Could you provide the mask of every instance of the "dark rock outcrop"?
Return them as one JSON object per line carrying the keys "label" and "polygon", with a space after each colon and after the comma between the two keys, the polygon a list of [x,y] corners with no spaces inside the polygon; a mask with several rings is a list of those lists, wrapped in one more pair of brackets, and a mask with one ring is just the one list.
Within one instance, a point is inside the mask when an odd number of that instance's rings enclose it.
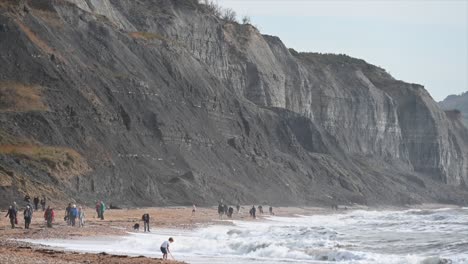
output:
{"label": "dark rock outcrop", "polygon": [[277,37],[261,35],[253,26],[225,22],[210,14],[205,6],[189,0],[33,0],[0,2],[0,161],[1,197],[6,204],[12,196],[44,194],[54,198],[75,198],[82,201],[104,199],[120,205],[210,204],[222,198],[230,202],[268,202],[278,204],[331,204],[336,201],[366,204],[400,204],[424,202],[442,202],[461,203],[467,194],[468,166],[468,132],[459,121],[448,117],[421,86],[396,80],[382,69],[360,60],[343,55],[300,53],[287,49]]}

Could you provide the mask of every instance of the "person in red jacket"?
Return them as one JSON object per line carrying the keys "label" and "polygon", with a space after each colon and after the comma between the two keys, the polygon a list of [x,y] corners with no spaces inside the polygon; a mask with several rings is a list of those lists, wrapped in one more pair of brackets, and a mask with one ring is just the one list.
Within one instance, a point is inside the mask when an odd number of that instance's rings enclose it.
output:
{"label": "person in red jacket", "polygon": [[53,209],[48,206],[44,214],[44,217],[47,223],[47,227],[52,228],[52,223],[54,220],[55,214]]}

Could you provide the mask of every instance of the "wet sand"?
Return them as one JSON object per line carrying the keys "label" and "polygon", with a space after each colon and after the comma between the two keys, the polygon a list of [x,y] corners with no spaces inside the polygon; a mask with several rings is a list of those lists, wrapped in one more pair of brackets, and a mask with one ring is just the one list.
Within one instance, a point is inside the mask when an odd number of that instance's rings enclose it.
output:
{"label": "wet sand", "polygon": [[[191,229],[212,224],[231,224],[227,221],[220,221],[216,207],[206,208],[198,208],[193,216],[191,207],[167,207],[163,208],[145,208],[110,210],[105,211],[105,220],[99,220],[94,208],[85,208],[86,217],[84,228],[68,226],[64,220],[65,209],[55,209],[56,216],[53,228],[46,228],[43,218],[44,211],[40,210],[34,213],[30,229],[24,229],[24,220],[21,212],[18,217],[19,224],[15,229],[11,229],[8,218],[3,217],[0,223],[0,263],[125,263],[163,263],[162,259],[156,259],[144,257],[132,257],[102,254],[87,254],[72,252],[67,252],[17,241],[13,239],[50,239],[54,238],[69,239],[74,239],[82,237],[103,236],[125,236],[129,232],[134,232],[133,225],[138,222],[140,226],[139,232],[143,232],[143,223],[140,219],[144,213],[150,213],[150,224],[151,232],[156,233],[159,228]],[[281,216],[291,216],[297,214],[313,214],[326,213],[327,209],[312,208],[282,207],[274,209],[275,214]],[[268,206],[263,209],[265,214],[261,215],[257,212],[258,219],[251,219],[248,212],[251,207],[243,206],[239,214],[235,212],[232,219],[236,220],[259,221],[268,214]],[[181,262],[171,261],[171,263],[183,263]],[[4,216],[7,212],[2,212]],[[224,216],[223,220],[228,219]]]}

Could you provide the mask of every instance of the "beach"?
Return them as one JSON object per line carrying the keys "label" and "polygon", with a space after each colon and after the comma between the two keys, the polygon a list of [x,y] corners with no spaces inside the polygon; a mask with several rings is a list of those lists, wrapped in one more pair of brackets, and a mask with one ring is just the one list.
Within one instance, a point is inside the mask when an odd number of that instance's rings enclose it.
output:
{"label": "beach", "polygon": [[[466,249],[468,230],[464,227],[468,219],[468,209],[455,206],[434,204],[401,208],[393,207],[374,208],[362,207],[341,207],[338,211],[327,208],[311,208],[287,207],[275,208],[275,216],[268,214],[266,205],[263,216],[257,212],[258,219],[251,219],[248,212],[251,206],[243,206],[239,214],[235,213],[232,219],[219,219],[216,207],[198,208],[194,216],[190,207],[141,208],[106,211],[105,220],[99,220],[92,209],[86,209],[88,217],[84,228],[67,226],[63,219],[64,209],[59,210],[56,225],[51,229],[46,229],[37,212],[30,231],[19,228],[11,230],[6,219],[2,223],[0,263],[162,263],[159,245],[170,236],[176,239],[171,246],[174,257],[182,263],[200,264],[235,263],[250,264],[309,263],[318,264],[331,263],[388,264],[467,263]],[[151,215],[151,233],[144,233],[141,217],[145,212]],[[135,223],[141,224],[139,232],[132,228]]]}
{"label": "beach", "polygon": [[[133,225],[138,222],[140,226],[139,232],[143,233],[143,223],[140,219],[145,212],[151,215],[150,225],[152,233],[158,233],[158,229],[168,229],[187,230],[214,225],[230,225],[229,221],[220,221],[215,207],[203,208],[197,208],[196,213],[192,216],[192,207],[166,207],[160,208],[113,209],[105,211],[105,220],[98,219],[94,208],[85,208],[86,218],[84,228],[68,226],[64,220],[65,208],[55,209],[55,220],[53,228],[46,228],[43,216],[44,212],[41,210],[34,212],[30,229],[24,229],[24,221],[20,210],[18,216],[19,223],[15,229],[11,229],[8,218],[2,217],[0,224],[0,242],[1,246],[0,255],[0,263],[82,263],[87,260],[91,263],[161,263],[162,259],[143,257],[126,257],[109,254],[88,254],[66,251],[55,248],[17,241],[23,239],[43,240],[54,239],[68,239],[73,240],[94,237],[116,237],[127,236],[130,232],[134,232]],[[277,215],[290,216],[297,214],[306,214],[325,213],[327,209],[313,208],[283,207],[274,209]],[[234,213],[233,220],[261,221],[262,215],[256,220],[250,219],[248,211],[251,207],[243,206],[239,214]],[[159,254],[159,248],[155,248],[155,254]],[[263,210],[268,211],[268,207]],[[7,213],[3,211],[3,216]],[[155,243],[163,243],[158,241]]]}

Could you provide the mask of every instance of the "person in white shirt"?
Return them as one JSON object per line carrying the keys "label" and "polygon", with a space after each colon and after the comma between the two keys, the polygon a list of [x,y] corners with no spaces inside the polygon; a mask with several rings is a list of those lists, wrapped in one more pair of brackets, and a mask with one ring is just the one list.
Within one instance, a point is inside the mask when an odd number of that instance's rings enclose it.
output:
{"label": "person in white shirt", "polygon": [[175,240],[171,237],[167,240],[169,241],[164,241],[161,246],[160,249],[163,254],[163,260],[167,260],[167,254],[170,253],[170,248],[169,250],[170,243],[173,243],[174,241]]}

